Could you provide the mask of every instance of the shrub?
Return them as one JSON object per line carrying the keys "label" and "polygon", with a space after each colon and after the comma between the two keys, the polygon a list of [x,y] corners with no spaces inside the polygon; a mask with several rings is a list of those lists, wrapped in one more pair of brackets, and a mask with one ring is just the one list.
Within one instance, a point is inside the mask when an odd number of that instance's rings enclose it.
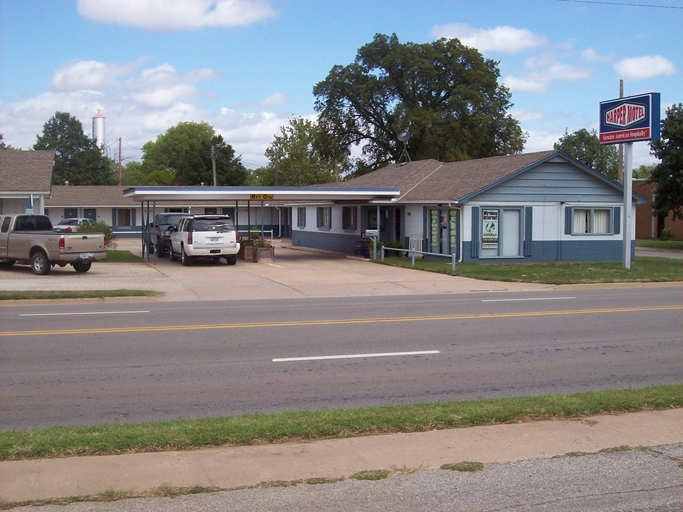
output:
{"label": "shrub", "polygon": [[105,237],[105,247],[112,250],[116,248],[117,245],[114,241],[115,236],[112,231],[110,227],[103,222],[98,222],[93,225],[89,225],[83,224],[78,226],[77,232],[83,232],[104,233]]}

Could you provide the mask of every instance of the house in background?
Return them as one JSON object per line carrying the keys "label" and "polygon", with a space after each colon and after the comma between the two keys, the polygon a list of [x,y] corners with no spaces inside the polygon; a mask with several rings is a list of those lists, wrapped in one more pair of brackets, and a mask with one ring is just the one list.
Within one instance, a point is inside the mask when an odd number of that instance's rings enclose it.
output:
{"label": "house in background", "polygon": [[[447,163],[430,160],[394,164],[345,182],[323,185],[327,187],[391,187],[400,189],[400,196],[394,201],[378,202],[372,205],[350,204],[324,204],[297,206],[293,212],[292,244],[351,253],[365,230],[379,230],[380,241],[400,243],[403,248],[413,248],[430,253],[456,256],[459,261],[533,262],[618,260],[622,259],[623,187],[560,151],[540,152]],[[645,202],[643,197],[634,195],[632,205],[633,223],[631,233],[635,233],[635,204]]]}
{"label": "house in background", "polygon": [[654,189],[657,183],[649,183],[644,179],[633,179],[633,191],[645,198],[646,202],[637,206],[636,238],[640,239],[657,238],[661,236],[663,229],[669,228],[673,237],[683,241],[683,220],[679,219],[674,219],[673,213],[669,212],[667,216],[659,216],[653,214],[652,205],[654,198]]}
{"label": "house in background", "polygon": [[26,151],[24,150],[0,150],[0,213],[8,214],[29,213],[43,214],[45,200],[50,194],[55,152],[51,150]]}

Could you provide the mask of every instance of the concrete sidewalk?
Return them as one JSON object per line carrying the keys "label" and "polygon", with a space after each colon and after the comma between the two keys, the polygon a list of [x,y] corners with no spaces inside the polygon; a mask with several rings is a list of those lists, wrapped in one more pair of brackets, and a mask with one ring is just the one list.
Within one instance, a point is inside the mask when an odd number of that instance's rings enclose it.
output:
{"label": "concrete sidewalk", "polygon": [[620,447],[641,447],[683,443],[683,409],[592,417],[580,420],[559,420],[414,433],[243,447],[226,447],[187,451],[1,462],[0,467],[0,500],[11,502],[61,497],[93,495],[107,491],[145,491],[164,485],[180,487],[200,486],[230,489],[267,482],[290,481],[314,478],[346,478],[360,471],[382,469],[390,470],[425,471],[438,468],[443,464],[471,461],[489,464],[554,457],[577,452],[594,453],[602,450]]}

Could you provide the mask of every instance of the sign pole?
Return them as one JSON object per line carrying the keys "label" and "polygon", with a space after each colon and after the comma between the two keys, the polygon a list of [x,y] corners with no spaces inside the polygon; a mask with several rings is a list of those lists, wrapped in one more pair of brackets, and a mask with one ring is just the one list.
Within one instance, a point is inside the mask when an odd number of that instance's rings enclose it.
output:
{"label": "sign pole", "polygon": [[630,269],[631,265],[631,236],[632,214],[632,173],[633,151],[633,142],[625,143],[624,187],[623,188],[624,193],[623,202],[623,208],[624,212],[623,219],[623,265],[624,269]]}

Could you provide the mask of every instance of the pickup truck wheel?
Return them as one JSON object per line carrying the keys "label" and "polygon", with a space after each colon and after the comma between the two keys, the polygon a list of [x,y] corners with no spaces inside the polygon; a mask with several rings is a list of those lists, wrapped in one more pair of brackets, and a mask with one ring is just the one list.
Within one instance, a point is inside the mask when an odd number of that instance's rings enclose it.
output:
{"label": "pickup truck wheel", "polygon": [[73,263],[73,267],[77,273],[84,273],[89,271],[91,267],[91,262],[83,262],[79,263]]}
{"label": "pickup truck wheel", "polygon": [[172,244],[169,248],[169,256],[171,261],[177,261],[178,259],[177,255],[176,254],[173,250]]}
{"label": "pickup truck wheel", "polygon": [[34,274],[39,275],[45,275],[49,273],[51,269],[51,265],[46,255],[41,251],[37,251],[32,255],[31,260],[31,267]]}
{"label": "pickup truck wheel", "polygon": [[237,261],[237,256],[235,255],[230,255],[232,256],[227,256],[227,264],[230,265],[235,265]]}
{"label": "pickup truck wheel", "polygon": [[187,266],[189,266],[191,264],[191,260],[190,258],[186,253],[184,249],[185,248],[181,248],[181,261],[182,265]]}

